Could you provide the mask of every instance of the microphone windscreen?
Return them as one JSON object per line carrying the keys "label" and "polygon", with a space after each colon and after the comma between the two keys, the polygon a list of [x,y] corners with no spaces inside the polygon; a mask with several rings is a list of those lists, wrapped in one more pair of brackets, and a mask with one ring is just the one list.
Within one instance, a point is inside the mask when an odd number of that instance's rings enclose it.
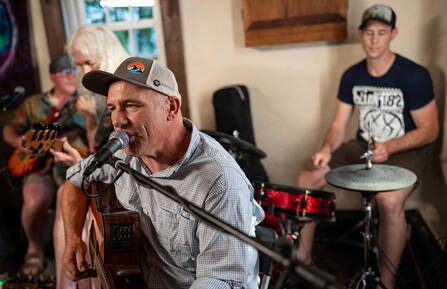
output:
{"label": "microphone windscreen", "polygon": [[122,147],[123,149],[127,147],[129,143],[129,138],[127,134],[123,131],[119,130],[116,130],[112,132],[109,137],[109,140],[115,138],[119,139],[122,143]]}

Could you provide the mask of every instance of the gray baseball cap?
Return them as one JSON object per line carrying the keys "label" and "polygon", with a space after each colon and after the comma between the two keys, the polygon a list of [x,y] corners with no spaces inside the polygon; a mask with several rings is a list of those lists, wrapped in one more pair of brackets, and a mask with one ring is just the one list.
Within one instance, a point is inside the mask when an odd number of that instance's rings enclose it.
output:
{"label": "gray baseball cap", "polygon": [[71,58],[67,55],[63,55],[54,59],[52,59],[49,65],[49,71],[51,74],[54,73],[58,72],[64,69],[70,69],[75,68],[75,65]]}
{"label": "gray baseball cap", "polygon": [[376,4],[368,8],[363,12],[361,26],[360,24],[359,29],[364,29],[369,21],[372,20],[376,20],[381,22],[390,26],[394,29],[396,24],[396,15],[394,11],[391,7],[381,4]]}
{"label": "gray baseball cap", "polygon": [[169,96],[174,96],[178,97],[181,103],[181,96],[178,90],[177,82],[174,75],[171,71],[154,60],[138,57],[130,57],[123,61],[118,67],[113,74],[102,70],[94,70],[87,73],[82,80],[82,84],[88,89],[95,93],[107,96],[109,87],[114,81],[125,81],[136,85],[142,87],[148,88]]}

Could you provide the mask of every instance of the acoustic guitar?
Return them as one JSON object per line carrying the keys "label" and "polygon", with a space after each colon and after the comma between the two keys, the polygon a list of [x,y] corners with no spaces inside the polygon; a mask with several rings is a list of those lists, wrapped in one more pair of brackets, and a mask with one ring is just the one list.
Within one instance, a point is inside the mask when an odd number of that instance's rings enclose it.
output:
{"label": "acoustic guitar", "polygon": [[[120,204],[116,197],[113,185],[100,196],[95,198],[91,198],[90,203],[94,221],[90,229],[90,235],[89,240],[90,252],[94,267],[100,280],[102,289],[126,289],[141,288],[141,273],[139,265],[139,245],[140,241],[138,212],[128,211]],[[103,190],[107,185],[100,183],[91,183],[91,190],[95,193]]]}
{"label": "acoustic guitar", "polygon": [[[31,172],[36,171],[44,172],[50,168],[52,163],[51,159],[48,159],[50,147],[57,151],[62,151],[62,143],[58,138],[61,131],[61,125],[57,123],[52,124],[33,124],[32,128],[25,133],[22,142],[22,146],[31,150],[31,152],[27,153],[18,148],[14,150],[8,161],[8,167],[12,176],[17,177],[21,177]],[[83,149],[75,147],[81,155],[84,159],[88,153],[87,148]]]}

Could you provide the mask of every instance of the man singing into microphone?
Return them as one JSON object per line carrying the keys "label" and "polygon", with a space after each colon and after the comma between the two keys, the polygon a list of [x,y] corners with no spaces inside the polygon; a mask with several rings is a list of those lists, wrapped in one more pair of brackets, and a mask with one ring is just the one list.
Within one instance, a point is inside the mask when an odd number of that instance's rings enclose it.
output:
{"label": "man singing into microphone", "polygon": [[[255,227],[263,218],[263,212],[253,199],[253,190],[248,180],[233,158],[213,139],[197,130],[190,120],[182,118],[180,109],[181,99],[175,78],[171,71],[154,61],[136,57],[132,57],[125,60],[113,74],[97,70],[87,73],[83,79],[84,86],[94,92],[107,96],[107,104],[115,130],[125,132],[129,138],[129,144],[125,149],[118,150],[114,155],[139,172],[151,178],[159,184],[171,186],[183,197],[217,217],[249,235],[254,236]],[[257,288],[258,254],[256,250],[238,239],[211,227],[194,217],[178,203],[169,199],[155,190],[139,185],[134,178],[125,173],[118,177],[119,171],[108,165],[103,165],[86,177],[87,181],[99,181],[105,183],[114,183],[117,198],[124,207],[139,213],[142,249],[140,263],[146,288]],[[71,167],[68,171],[62,203],[65,229],[67,235],[63,263],[69,277],[75,281],[92,275],[84,258],[86,247],[80,235],[89,200],[82,193],[80,187],[85,168],[94,160],[92,156]]]}

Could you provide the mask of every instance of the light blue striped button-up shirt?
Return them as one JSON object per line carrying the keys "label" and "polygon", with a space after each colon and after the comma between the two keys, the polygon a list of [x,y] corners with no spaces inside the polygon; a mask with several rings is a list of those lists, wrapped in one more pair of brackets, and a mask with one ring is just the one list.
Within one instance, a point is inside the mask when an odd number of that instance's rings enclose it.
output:
{"label": "light blue striped button-up shirt", "polygon": [[[115,181],[115,190],[119,201],[126,208],[140,213],[140,229],[142,237],[142,247],[141,264],[146,288],[258,288],[258,254],[257,250],[234,237],[211,227],[190,214],[178,203],[152,189],[140,185],[129,174],[125,173]],[[191,141],[183,158],[175,164],[159,172],[152,174],[139,158],[129,157],[122,150],[115,153],[116,157],[122,159],[134,169],[148,176],[160,184],[172,186],[180,195],[220,219],[228,223],[249,235],[255,236],[255,226],[264,218],[264,213],[254,199],[252,186],[234,159],[218,142],[200,131],[188,120],[184,119],[184,125],[192,131]],[[118,174],[117,170],[107,164],[90,175],[90,180],[111,183]],[[74,184],[80,187],[83,169],[91,162],[91,156],[68,169],[67,178]]]}

